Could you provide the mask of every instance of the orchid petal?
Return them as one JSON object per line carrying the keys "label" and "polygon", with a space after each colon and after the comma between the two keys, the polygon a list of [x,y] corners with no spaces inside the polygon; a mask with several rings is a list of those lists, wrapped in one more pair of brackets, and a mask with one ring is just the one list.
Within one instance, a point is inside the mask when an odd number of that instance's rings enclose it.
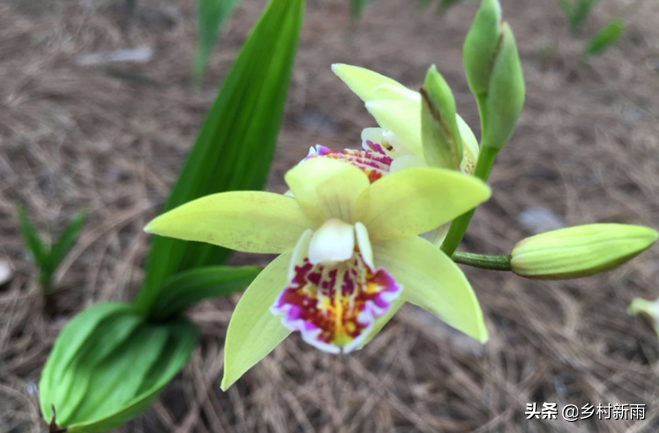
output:
{"label": "orchid petal", "polygon": [[385,99],[367,101],[366,106],[367,110],[371,113],[381,127],[390,131],[394,134],[404,149],[398,150],[402,153],[412,154],[418,157],[421,161],[425,161],[423,155],[421,135],[421,129],[420,102]]}
{"label": "orchid petal", "polygon": [[370,185],[369,177],[360,169],[348,163],[328,158],[313,158],[304,161],[286,173],[285,179],[301,208],[312,218],[316,215],[322,215],[324,219],[337,218],[349,223],[353,223],[353,208],[358,196]]}
{"label": "orchid petal", "polygon": [[457,265],[447,256],[427,241],[418,236],[404,239],[382,242],[373,245],[376,266],[387,269],[403,287],[401,298],[405,301],[423,308],[432,313],[451,326],[483,343],[487,341],[488,335],[479,303],[467,279]]}
{"label": "orchid petal", "polygon": [[358,349],[361,349],[373,339],[386,325],[403,306],[405,303],[403,296],[400,296],[394,300],[389,310],[382,316],[376,319],[372,329],[370,331],[368,336],[362,341],[358,347]]}
{"label": "orchid petal", "polygon": [[296,274],[296,268],[303,266],[305,262],[308,258],[308,252],[311,241],[313,234],[313,230],[306,230],[300,237],[292,253],[292,257],[289,264],[287,275],[287,281],[292,281]]}
{"label": "orchid petal", "polygon": [[423,167],[426,165],[414,155],[403,155],[393,160],[390,167],[390,174],[401,170],[410,168],[415,167]]}
{"label": "orchid petal", "polygon": [[442,244],[446,237],[450,228],[451,223],[447,223],[433,230],[424,233],[420,236],[427,240],[434,245],[439,248]]}
{"label": "orchid petal", "polygon": [[456,115],[458,126],[463,143],[465,155],[464,154],[465,159],[468,156],[473,159],[474,164],[478,158],[479,152],[479,145],[477,140],[473,132],[467,123],[458,115]]}
{"label": "orchid petal", "polygon": [[144,230],[150,233],[191,241],[205,242],[239,251],[257,253],[280,253],[291,250],[300,236],[306,229],[318,227],[315,223],[307,217],[293,198],[266,192],[234,191],[211,195],[189,202],[161,215],[153,220]]}
{"label": "orchid petal", "polygon": [[357,222],[354,227],[356,237],[357,241],[357,245],[360,253],[365,263],[372,269],[374,269],[372,246],[369,237],[367,229],[361,222]]}
{"label": "orchid petal", "polygon": [[414,93],[401,84],[394,80],[378,73],[372,71],[365,68],[343,64],[332,64],[332,71],[360,98],[365,102],[376,99],[398,99],[406,91]]}
{"label": "orchid petal", "polygon": [[232,315],[227,332],[224,359],[224,372],[221,387],[225,391],[246,372],[268,354],[292,332],[282,325],[280,318],[272,314],[269,309],[287,283],[287,274],[291,253],[285,253],[276,258],[260,273],[244,293]]}
{"label": "orchid petal", "polygon": [[414,236],[437,228],[473,208],[490,197],[491,189],[479,179],[451,170],[423,167],[405,169],[384,177],[374,183],[360,195],[355,208],[355,218],[367,227],[372,242]]}

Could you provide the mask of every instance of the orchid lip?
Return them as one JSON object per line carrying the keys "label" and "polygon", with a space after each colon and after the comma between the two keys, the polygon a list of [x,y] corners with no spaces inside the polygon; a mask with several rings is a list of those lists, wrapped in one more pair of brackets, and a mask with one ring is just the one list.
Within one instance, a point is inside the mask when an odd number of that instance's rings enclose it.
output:
{"label": "orchid lip", "polygon": [[[385,315],[403,289],[386,270],[373,268],[370,247],[364,225],[358,227],[336,220],[328,220],[317,232],[302,234],[293,255],[289,272],[289,285],[284,288],[270,309],[273,314],[282,314],[282,324],[293,331],[299,331],[304,341],[321,350],[332,353],[348,353],[359,347],[370,333],[377,318]],[[336,243],[352,248],[350,258],[338,261],[332,254],[345,254],[345,248],[337,248]],[[326,254],[325,260],[315,261],[310,259],[314,251],[319,249]],[[334,245],[314,246],[314,240]]]}

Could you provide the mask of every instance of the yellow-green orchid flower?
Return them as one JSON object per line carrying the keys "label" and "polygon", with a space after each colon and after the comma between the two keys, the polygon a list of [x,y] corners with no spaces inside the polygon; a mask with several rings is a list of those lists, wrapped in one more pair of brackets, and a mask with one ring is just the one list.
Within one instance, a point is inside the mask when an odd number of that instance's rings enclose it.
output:
{"label": "yellow-green orchid flower", "polygon": [[[347,84],[350,89],[366,103],[366,107],[379,124],[381,128],[365,128],[362,133],[362,150],[347,149],[336,151],[321,145],[311,148],[307,159],[320,156],[343,160],[368,171],[372,181],[386,174],[393,173],[406,168],[427,166],[423,146],[431,143],[423,143],[421,125],[421,107],[422,99],[420,93],[409,89],[394,80],[364,68],[342,64],[335,64],[331,66],[335,74]],[[461,168],[464,173],[473,174],[479,151],[478,143],[472,131],[463,119],[458,114],[457,123],[464,146]],[[421,235],[439,248],[446,237],[450,226],[450,221],[445,224]]]}
{"label": "yellow-green orchid flower", "polygon": [[[365,102],[366,107],[376,120],[381,128],[370,128],[363,130],[362,139],[365,148],[372,148],[374,143],[380,145],[393,159],[391,167],[392,171],[407,167],[428,165],[424,154],[421,126],[421,94],[406,87],[394,80],[364,68],[342,64],[333,64],[331,70],[359,97]],[[464,145],[464,152],[461,167],[465,173],[473,174],[479,151],[478,143],[472,131],[463,119],[458,114],[457,118],[458,126]]]}
{"label": "yellow-green orchid flower", "polygon": [[148,232],[186,240],[206,242],[244,252],[282,254],[263,270],[246,291],[235,309],[228,328],[225,350],[225,368],[222,388],[226,389],[293,331],[300,331],[303,340],[327,352],[349,352],[362,346],[406,302],[423,307],[457,329],[482,342],[488,339],[479,304],[465,276],[451,259],[418,235],[439,226],[481,203],[490,196],[490,188],[479,180],[455,171],[423,167],[402,170],[371,182],[368,173],[348,163],[327,158],[314,158],[303,162],[286,173],[285,179],[294,197],[267,192],[239,191],[211,195],[183,205],[158,217],[144,229]]}

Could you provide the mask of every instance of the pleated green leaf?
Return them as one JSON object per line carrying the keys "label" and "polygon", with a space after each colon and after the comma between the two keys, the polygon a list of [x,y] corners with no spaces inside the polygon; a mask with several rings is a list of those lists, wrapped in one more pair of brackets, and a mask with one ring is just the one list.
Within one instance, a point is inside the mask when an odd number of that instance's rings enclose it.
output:
{"label": "pleated green leaf", "polygon": [[170,319],[184,311],[195,303],[207,299],[216,297],[227,296],[235,292],[246,288],[259,273],[262,269],[252,266],[235,267],[223,266],[207,266],[179,273],[169,278],[163,284],[161,294],[154,304],[151,313],[152,319],[158,322]]}
{"label": "pleated green leaf", "polygon": [[226,21],[231,15],[239,0],[198,0],[198,34],[197,51],[194,66],[194,73],[195,79],[199,82],[203,77],[204,72],[208,59],[213,48]]}
{"label": "pleated green leaf", "polygon": [[[232,190],[260,190],[265,184],[273,154],[282,117],[304,10],[304,0],[272,0],[239,53],[205,121],[195,144],[163,210],[167,211],[187,202],[209,194]],[[173,274],[202,266],[222,264],[228,257],[229,251],[212,245],[155,236],[148,259],[144,286],[136,302],[141,311],[148,311],[156,298],[162,283]]]}
{"label": "pleated green leaf", "polygon": [[197,342],[197,331],[194,325],[183,319],[177,319],[161,325],[150,324],[129,305],[121,303],[108,303],[89,308],[79,315],[67,325],[58,338],[45,366],[39,385],[41,407],[45,420],[64,429],[69,433],[86,433],[103,432],[116,428],[143,412],[158,396],[160,391],[185,365]]}

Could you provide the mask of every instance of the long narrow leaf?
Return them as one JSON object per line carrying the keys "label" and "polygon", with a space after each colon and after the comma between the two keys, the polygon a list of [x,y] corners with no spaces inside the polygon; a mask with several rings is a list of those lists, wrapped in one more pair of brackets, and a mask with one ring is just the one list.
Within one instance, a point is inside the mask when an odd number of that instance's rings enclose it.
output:
{"label": "long narrow leaf", "polygon": [[366,5],[368,1],[369,0],[351,0],[351,15],[353,20],[358,20],[361,16]]}
{"label": "long narrow leaf", "polygon": [[53,245],[50,256],[50,259],[53,270],[58,267],[61,262],[69,251],[78,237],[79,233],[83,226],[87,216],[87,211],[84,210],[77,213],[61,234],[57,242]]}
{"label": "long narrow leaf", "polygon": [[[195,144],[163,210],[167,211],[191,200],[213,193],[232,190],[259,190],[265,185],[282,117],[304,10],[304,0],[272,0],[237,57],[205,121]],[[155,236],[148,260],[144,286],[138,295],[137,304],[142,311],[148,311],[157,296],[160,286],[166,278],[179,272],[202,266],[222,264],[228,257],[230,251],[207,244],[188,242]]]}
{"label": "long narrow leaf", "polygon": [[49,252],[47,248],[41,240],[36,229],[29,219],[23,207],[18,207],[17,212],[22,236],[31,255],[36,264],[41,268],[48,268],[48,260]]}
{"label": "long narrow leaf", "polygon": [[440,13],[444,13],[453,6],[454,6],[462,1],[463,0],[440,0],[439,3],[439,9]]}
{"label": "long narrow leaf", "polygon": [[197,51],[194,66],[194,73],[196,81],[201,81],[211,51],[217,40],[225,22],[229,17],[240,0],[198,0],[198,34]]}
{"label": "long narrow leaf", "polygon": [[580,34],[584,24],[586,20],[590,14],[592,10],[599,1],[600,0],[577,0],[572,9],[571,24],[571,29],[574,34]]}
{"label": "long narrow leaf", "polygon": [[219,266],[207,266],[182,272],[167,279],[163,284],[158,298],[155,302],[151,311],[151,318],[155,321],[165,321],[184,311],[195,303],[206,299],[227,296],[248,286],[261,270],[259,267],[247,266],[241,267]]}
{"label": "long narrow leaf", "polygon": [[621,20],[615,19],[610,22],[595,35],[588,43],[584,51],[584,56],[591,56],[600,54],[609,47],[620,39],[625,29],[625,24]]}

